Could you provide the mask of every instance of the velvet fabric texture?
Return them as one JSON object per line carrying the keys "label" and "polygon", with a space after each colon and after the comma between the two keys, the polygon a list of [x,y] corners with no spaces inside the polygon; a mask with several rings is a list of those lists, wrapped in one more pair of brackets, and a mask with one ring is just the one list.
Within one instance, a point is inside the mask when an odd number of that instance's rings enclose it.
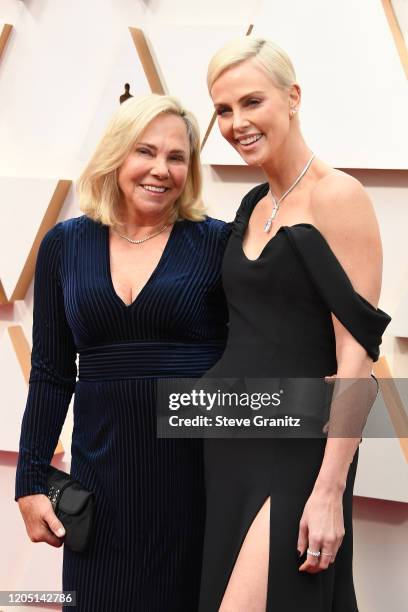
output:
{"label": "velvet fabric texture", "polygon": [[[32,365],[28,399],[22,426],[15,498],[34,493],[46,493],[46,475],[72,395],[75,391],[71,475],[95,495],[95,524],[90,545],[83,554],[64,549],[63,589],[77,592],[77,610],[83,612],[139,611],[144,612],[192,612],[198,605],[205,507],[201,440],[160,439],[156,437],[156,385],[159,378],[201,376],[222,354],[227,333],[227,310],[220,280],[221,262],[229,230],[225,223],[209,218],[201,222],[180,221],[175,223],[159,263],[135,301],[127,306],[115,292],[111,279],[108,228],[82,216],[56,225],[44,238],[38,255],[35,282]],[[79,377],[76,382],[76,360],[79,353]]]}

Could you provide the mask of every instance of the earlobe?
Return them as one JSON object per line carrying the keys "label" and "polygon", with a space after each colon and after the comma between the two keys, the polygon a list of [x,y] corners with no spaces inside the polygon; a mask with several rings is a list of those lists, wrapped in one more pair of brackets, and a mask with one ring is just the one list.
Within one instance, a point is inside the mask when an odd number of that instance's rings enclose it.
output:
{"label": "earlobe", "polygon": [[[301,99],[301,91],[299,85],[295,84],[293,84],[289,95],[290,111],[290,115],[293,116],[299,109],[299,107]],[[292,114],[292,110],[294,111]]]}
{"label": "earlobe", "polygon": [[296,84],[292,86],[292,89],[290,93],[290,101],[289,99],[290,107],[290,118],[292,119],[298,111],[301,98],[301,94],[300,87]]}

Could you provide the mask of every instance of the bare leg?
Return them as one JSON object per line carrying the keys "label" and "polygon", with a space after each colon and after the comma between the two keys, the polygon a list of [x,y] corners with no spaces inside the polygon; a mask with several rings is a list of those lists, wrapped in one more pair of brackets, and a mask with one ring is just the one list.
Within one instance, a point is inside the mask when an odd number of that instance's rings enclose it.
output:
{"label": "bare leg", "polygon": [[251,524],[241,548],[232,572],[218,612],[265,612],[266,606],[268,583],[270,515],[270,499],[269,496]]}

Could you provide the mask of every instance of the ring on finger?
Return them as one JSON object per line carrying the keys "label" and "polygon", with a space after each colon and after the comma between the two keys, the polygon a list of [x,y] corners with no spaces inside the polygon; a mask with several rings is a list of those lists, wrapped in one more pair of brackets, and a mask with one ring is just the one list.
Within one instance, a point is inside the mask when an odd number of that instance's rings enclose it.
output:
{"label": "ring on finger", "polygon": [[326,553],[322,551],[321,550],[321,555],[332,557],[333,555],[333,553]]}
{"label": "ring on finger", "polygon": [[307,550],[307,554],[308,554],[315,557],[320,557],[321,553],[320,551],[314,551],[308,548]]}

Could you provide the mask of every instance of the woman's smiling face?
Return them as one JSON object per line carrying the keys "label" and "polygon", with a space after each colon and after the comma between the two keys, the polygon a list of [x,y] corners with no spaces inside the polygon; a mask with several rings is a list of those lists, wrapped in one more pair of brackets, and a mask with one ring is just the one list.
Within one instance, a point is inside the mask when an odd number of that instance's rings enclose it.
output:
{"label": "woman's smiling face", "polygon": [[252,60],[247,60],[225,70],[215,81],[211,89],[211,94],[217,114],[219,127],[222,135],[238,152],[248,165],[262,166],[268,163],[285,140],[289,131],[290,123],[290,96],[288,92],[277,87],[267,73]]}
{"label": "woman's smiling face", "polygon": [[118,171],[118,184],[128,211],[136,211],[140,216],[153,217],[162,217],[170,213],[183,191],[188,177],[190,153],[190,146],[186,126],[182,118],[170,113],[163,113],[152,120],[143,132],[130,153],[124,161]]}

